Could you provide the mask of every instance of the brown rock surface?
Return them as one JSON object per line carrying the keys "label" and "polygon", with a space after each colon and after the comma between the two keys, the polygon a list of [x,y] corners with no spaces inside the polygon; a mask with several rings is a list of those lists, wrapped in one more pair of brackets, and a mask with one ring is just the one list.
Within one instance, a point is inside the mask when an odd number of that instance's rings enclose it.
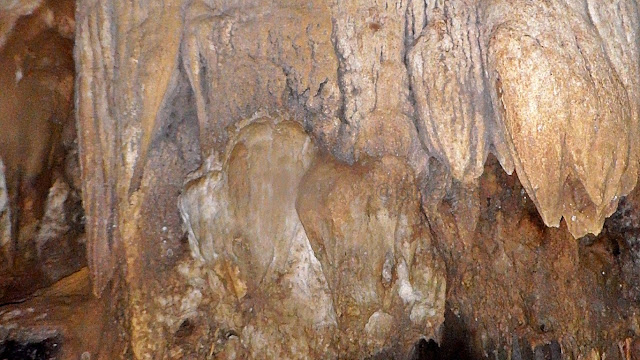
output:
{"label": "brown rock surface", "polygon": [[[13,296],[21,297],[81,268],[84,262],[84,250],[81,245],[70,251],[63,232],[50,232],[47,241],[49,248],[55,248],[57,255],[48,259],[44,252],[39,251],[36,238],[55,222],[61,228],[73,226],[71,219],[62,215],[69,209],[60,203],[53,211],[47,201],[48,195],[57,191],[51,186],[57,182],[59,189],[67,186],[67,174],[62,173],[65,167],[77,160],[73,155],[75,132],[67,130],[73,128],[74,66],[73,58],[74,6],[73,1],[8,1],[0,5],[0,89],[0,157],[4,164],[2,186],[3,190],[0,250],[3,260],[0,269],[0,302],[12,300]],[[54,271],[47,276],[40,265],[56,257],[66,270]],[[82,219],[82,211],[75,189],[68,188],[65,192],[76,198],[74,218]]]}
{"label": "brown rock surface", "polygon": [[[627,359],[640,333],[637,317],[640,296],[637,191],[640,102],[640,18],[637,0],[508,1],[504,0],[388,1],[135,1],[80,0],[75,4],[78,24],[73,45],[73,1],[9,1],[0,5],[0,88],[0,156],[5,166],[0,184],[0,247],[12,272],[0,274],[0,299],[42,304],[34,290],[82,267],[82,218],[76,198],[81,195],[86,215],[87,261],[93,294],[101,297],[92,316],[114,334],[102,344],[113,351],[95,352],[102,358],[176,359],[181,358],[405,358],[417,340],[412,356],[429,349],[449,357]],[[76,127],[70,124],[75,72]],[[44,320],[27,316],[30,327]]]}
{"label": "brown rock surface", "polygon": [[375,354],[385,348],[406,353],[420,337],[437,338],[438,329],[444,319],[444,303],[447,284],[442,262],[434,252],[432,240],[420,209],[419,195],[411,169],[403,160],[393,157],[378,159],[367,159],[350,166],[325,158],[318,158],[300,186],[297,208],[315,254],[322,265],[332,296],[340,333],[341,355],[349,358]]}
{"label": "brown rock surface", "polygon": [[[219,301],[213,316],[221,327],[235,329],[243,346],[237,349],[251,358],[272,357],[286,358],[327,357],[355,357],[387,351],[407,352],[421,336],[435,337],[437,328],[443,320],[446,283],[441,264],[431,251],[429,234],[420,211],[419,196],[410,167],[396,157],[356,164],[353,168],[322,156],[317,158],[315,145],[298,124],[292,122],[257,118],[231,136],[220,167],[189,182],[179,203],[188,229],[192,255],[213,270],[210,284]],[[395,176],[394,186],[388,186],[384,180]]]}
{"label": "brown rock surface", "polygon": [[9,204],[9,198],[5,175],[5,167],[0,158],[0,252],[2,259],[3,267],[11,266],[12,245],[11,228],[11,210]]}
{"label": "brown rock surface", "polygon": [[297,123],[264,117],[254,120],[231,136],[227,151],[222,154],[220,167],[189,182],[180,200],[181,213],[188,229],[192,255],[212,270],[209,282],[218,302],[212,317],[223,328],[232,329],[240,339],[238,351],[245,357],[304,358],[327,353],[331,333],[329,329],[335,326],[335,316],[325,278],[314,256],[295,208],[298,185],[316,154],[316,147]]}
{"label": "brown rock surface", "polygon": [[496,122],[490,102],[490,88],[486,81],[486,73],[483,61],[484,45],[481,41],[483,17],[474,1],[462,1],[446,1],[439,5],[431,5],[423,10],[422,19],[418,18],[412,30],[414,38],[412,45],[407,55],[407,65],[410,72],[412,94],[415,100],[417,120],[416,125],[422,141],[429,154],[443,163],[455,179],[472,184],[483,173],[485,160],[490,149],[498,156],[507,172],[511,173],[513,165],[504,140]]}
{"label": "brown rock surface", "polygon": [[623,269],[633,265],[632,259],[624,260],[626,251],[617,251],[611,241],[618,238],[613,231],[617,226],[608,225],[600,237],[575,241],[564,225],[559,229],[547,228],[538,214],[535,205],[514,176],[506,176],[495,159],[491,157],[480,180],[480,191],[478,205],[479,220],[474,233],[461,236],[456,231],[458,221],[455,197],[445,196],[445,200],[436,207],[426,210],[434,234],[435,244],[446,263],[448,284],[447,305],[454,315],[473,336],[468,339],[474,358],[494,357],[513,353],[518,347],[514,339],[526,339],[534,347],[543,347],[555,340],[561,345],[563,358],[586,358],[592,348],[607,354],[607,358],[618,358],[617,346],[611,351],[609,347],[624,338],[637,319],[636,306],[623,298],[632,288],[626,281],[638,278]]}
{"label": "brown rock surface", "polygon": [[550,226],[558,226],[563,216],[572,235],[579,237],[589,233],[599,234],[605,218],[614,212],[620,196],[628,194],[635,185],[638,174],[638,99],[637,95],[638,51],[638,10],[635,1],[620,2],[618,9],[588,1],[519,4],[497,1],[486,3],[484,27],[487,44],[487,71],[493,91],[491,95],[521,182],[538,209],[545,223]]}

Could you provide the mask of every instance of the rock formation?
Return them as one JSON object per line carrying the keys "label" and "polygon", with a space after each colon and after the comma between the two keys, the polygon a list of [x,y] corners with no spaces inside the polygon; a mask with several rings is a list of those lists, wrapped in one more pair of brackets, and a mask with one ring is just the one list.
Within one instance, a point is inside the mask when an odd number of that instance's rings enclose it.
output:
{"label": "rock formation", "polygon": [[10,267],[11,261],[11,220],[11,210],[9,204],[9,198],[5,176],[5,167],[0,159],[0,248],[2,255],[3,263]]}
{"label": "rock formation", "polygon": [[[0,95],[0,157],[4,165],[0,185],[0,251],[2,258],[0,269],[0,296],[18,299],[37,288],[52,283],[84,266],[84,244],[78,233],[82,232],[81,225],[83,213],[77,188],[78,178],[74,179],[73,168],[78,161],[74,113],[74,63],[72,50],[74,43],[74,7],[72,3],[61,1],[11,1],[0,4],[0,86],[3,90]],[[62,267],[47,268],[47,263],[56,263]],[[47,250],[42,246],[54,237]],[[57,242],[62,234],[67,239]],[[65,232],[73,227],[79,231]],[[56,227],[56,235],[49,231]],[[65,212],[68,216],[57,217]]]}
{"label": "rock formation", "polygon": [[[521,182],[536,205],[545,223],[557,227],[562,216],[573,236],[579,237],[589,233],[599,234],[605,218],[614,212],[620,196],[628,194],[635,185],[638,174],[638,105],[640,101],[637,96],[638,66],[638,8],[635,2],[619,2],[616,7],[589,1],[515,6],[499,2],[486,7],[486,25],[487,63],[490,83],[494,85],[491,95],[502,128],[508,140],[508,146]],[[548,23],[557,24],[552,29]]]}
{"label": "rock formation", "polygon": [[[296,122],[258,118],[230,137],[228,150],[222,155],[222,164],[188,183],[180,201],[183,219],[188,228],[192,255],[214,271],[214,292],[221,299],[214,318],[228,328],[234,328],[244,346],[236,351],[245,351],[253,358],[320,358],[340,356],[357,357],[376,354],[384,350],[405,351],[422,337],[435,337],[438,327],[443,320],[446,284],[443,266],[434,256],[430,237],[420,210],[419,194],[410,167],[395,157],[361,162],[351,167],[318,154],[314,143]],[[237,300],[245,304],[234,311]]]}
{"label": "rock formation", "polygon": [[41,276],[49,285],[82,267],[84,246],[94,300],[102,310],[101,327],[114,334],[89,352],[100,358],[419,358],[424,351],[441,351],[441,356],[510,359],[533,357],[629,360],[640,339],[637,314],[640,299],[637,184],[640,149],[640,14],[637,0],[592,0],[298,1],[137,1],[79,0],[73,18],[69,1],[10,1],[0,7],[0,86],[10,90],[0,94],[0,210],[0,249],[12,273],[15,259],[39,259]]}

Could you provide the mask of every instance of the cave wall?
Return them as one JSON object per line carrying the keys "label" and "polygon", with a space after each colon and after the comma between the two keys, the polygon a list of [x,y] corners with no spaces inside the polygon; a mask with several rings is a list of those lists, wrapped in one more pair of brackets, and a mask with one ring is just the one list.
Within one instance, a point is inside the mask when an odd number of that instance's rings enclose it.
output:
{"label": "cave wall", "polygon": [[0,96],[0,160],[3,164],[0,169],[0,251],[2,258],[0,265],[0,302],[16,301],[24,298],[37,289],[50,284],[85,267],[85,243],[82,226],[84,216],[79,191],[80,182],[75,125],[74,100],[74,86],[75,68],[73,54],[75,27],[73,1],[4,2],[0,7],[0,86],[3,90]]}
{"label": "cave wall", "polygon": [[[638,6],[634,0],[606,4],[590,1],[549,2],[467,1],[423,2],[222,2],[216,1],[119,3],[90,1],[78,3],[76,45],[77,107],[85,209],[87,213],[88,257],[95,293],[99,295],[120,268],[129,295],[132,353],[141,358],[166,351],[152,337],[166,338],[197,309],[212,306],[217,329],[233,329],[235,345],[219,351],[258,357],[264,352],[283,357],[304,357],[324,349],[338,355],[373,355],[399,344],[401,354],[422,336],[438,339],[444,313],[443,289],[455,304],[459,281],[472,294],[495,291],[497,284],[516,294],[501,299],[518,322],[495,317],[489,325],[491,310],[469,300],[461,314],[485,319],[482,337],[510,343],[513,329],[550,329],[569,353],[588,354],[580,348],[603,338],[596,333],[565,341],[581,308],[539,304],[549,285],[562,299],[588,298],[593,278],[585,275],[568,287],[561,276],[582,271],[576,237],[600,233],[605,218],[613,213],[620,199],[636,185],[638,156]],[[562,227],[556,233],[533,226],[518,238],[518,228],[506,231],[516,244],[485,228],[534,221],[503,210],[487,218],[480,182],[490,153],[508,174],[516,172],[524,194],[547,226]],[[158,275],[171,263],[165,251],[177,249],[181,225],[174,205],[180,202],[192,259],[184,267],[202,266],[211,285],[189,285],[184,306],[162,327],[147,306],[161,299],[167,280]],[[465,270],[469,262],[498,255],[501,260],[489,274]],[[505,266],[523,270],[523,279],[511,283],[491,277]],[[292,135],[284,120],[299,124],[308,138],[300,153],[298,135]],[[408,339],[391,338],[388,332],[399,320]],[[336,328],[342,336],[325,338],[320,323]],[[273,332],[275,319],[284,322],[285,341]],[[518,287],[542,276],[537,290]],[[556,314],[556,327],[544,321],[545,312]],[[254,125],[264,116],[276,125]],[[298,314],[294,322],[278,311]],[[526,241],[534,241],[532,253],[527,253]],[[319,312],[304,315],[303,305]],[[588,322],[581,327],[597,330],[598,326]],[[541,265],[540,276],[528,270]],[[538,335],[540,341],[549,341],[550,335]],[[422,328],[414,336],[412,323]],[[548,251],[549,260],[536,261]]]}
{"label": "cave wall", "polygon": [[19,258],[43,259],[42,275],[52,282],[84,265],[67,261],[85,248],[93,292],[117,320],[112,330],[123,333],[117,345],[103,344],[97,358],[369,358],[417,358],[420,340],[449,344],[452,321],[468,329],[469,357],[524,358],[529,351],[579,359],[617,358],[629,360],[638,321],[637,189],[640,124],[640,11],[636,0],[492,1],[258,1],[180,0],[123,2],[78,0],[73,18],[71,2],[16,1],[0,7],[0,44],[3,68],[0,85],[11,90],[0,96],[0,159],[0,248],[9,265]]}

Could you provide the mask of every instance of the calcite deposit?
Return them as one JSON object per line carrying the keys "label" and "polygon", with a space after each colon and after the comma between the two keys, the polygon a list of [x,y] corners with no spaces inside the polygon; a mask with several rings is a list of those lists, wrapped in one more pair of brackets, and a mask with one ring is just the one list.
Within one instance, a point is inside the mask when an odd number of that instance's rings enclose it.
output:
{"label": "calcite deposit", "polygon": [[619,2],[617,9],[592,2],[583,1],[574,3],[537,3],[524,6],[502,2],[489,3],[484,10],[486,14],[487,73],[494,90],[491,94],[499,121],[508,141],[508,146],[521,182],[536,205],[545,223],[550,226],[557,226],[563,216],[572,235],[579,237],[589,233],[599,234],[605,218],[614,212],[620,196],[628,194],[635,185],[638,174],[638,99],[637,95],[638,67],[638,50],[638,9],[634,2]]}
{"label": "calcite deposit", "polygon": [[513,167],[502,133],[498,127],[490,101],[491,88],[487,82],[483,56],[486,50],[481,42],[483,15],[468,1],[447,1],[441,5],[433,4],[428,8],[417,11],[411,30],[412,42],[406,58],[411,81],[411,88],[416,106],[416,124],[421,140],[429,154],[445,165],[455,179],[471,184],[483,173],[485,160],[490,149],[500,158],[506,170],[510,173]]}
{"label": "calcite deposit", "polygon": [[416,21],[423,26],[421,31],[412,30],[415,38],[407,56],[418,118],[417,127],[428,152],[446,166],[454,178],[467,183],[472,182],[481,175],[488,151],[492,151],[507,172],[517,171],[519,178],[547,225],[557,227],[563,216],[571,233],[576,237],[599,232],[606,218],[615,210],[619,197],[628,194],[636,184],[638,157],[638,99],[637,94],[638,68],[638,10],[635,1],[622,1],[612,5],[583,1],[565,4],[561,2],[543,3],[450,1],[432,5]]}
{"label": "calcite deposit", "polygon": [[[330,293],[318,262],[312,252],[302,224],[295,210],[295,203],[299,184],[317,152],[313,143],[298,124],[288,121],[275,122],[260,117],[231,138],[228,151],[223,154],[221,168],[210,171],[189,182],[180,200],[181,213],[189,230],[190,247],[193,255],[206,263],[214,272],[213,278],[214,290],[220,300],[214,318],[224,326],[237,332],[245,349],[236,350],[254,358],[269,355],[268,357],[302,358],[313,355],[320,356],[327,351],[331,333],[328,329],[336,326],[336,318],[330,298]],[[317,331],[326,335],[309,337],[300,335],[307,333],[312,334]],[[287,336],[273,330],[281,327]],[[236,301],[244,305],[237,307]]]}
{"label": "calcite deposit", "polygon": [[[181,213],[188,229],[192,255],[212,269],[214,289],[220,301],[214,316],[224,326],[237,332],[243,347],[237,350],[257,358],[268,354],[280,358],[304,358],[309,356],[327,358],[373,355],[384,351],[407,352],[420,337],[435,337],[438,326],[443,322],[446,284],[443,265],[433,254],[430,237],[420,212],[419,194],[410,167],[400,159],[390,158],[359,163],[353,168],[321,155],[301,126],[291,121],[261,117],[252,121],[230,137],[228,150],[221,155],[221,164],[189,182],[180,200]],[[274,327],[284,329],[285,339],[282,332],[273,332]],[[396,177],[391,184],[386,182],[391,176]],[[238,308],[235,301],[245,304]]]}
{"label": "calcite deposit", "polygon": [[[0,301],[44,303],[56,294],[39,289],[79,270],[86,262],[98,327],[110,335],[74,356],[104,359],[422,358],[432,354],[441,358],[552,359],[632,359],[640,337],[637,177],[640,151],[640,10],[637,0],[588,0],[302,1],[142,0],[133,2],[102,0],[11,0],[0,4],[0,95],[0,285]],[[77,334],[57,322],[50,323],[58,334]],[[32,322],[10,333],[36,334]]]}
{"label": "calcite deposit", "polygon": [[41,260],[41,270],[52,283],[77,271],[86,265],[84,255],[86,251],[84,242],[82,221],[83,213],[78,195],[63,180],[57,180],[51,187],[45,203],[45,211],[37,233],[34,239],[37,257]]}
{"label": "calcite deposit", "polygon": [[403,160],[389,156],[378,159],[364,159],[351,166],[339,163],[334,160],[320,158],[306,175],[299,190],[297,209],[315,254],[319,260],[333,296],[333,305],[338,315],[338,324],[342,338],[354,339],[363,334],[364,351],[352,339],[346,350],[347,357],[357,357],[361,354],[374,354],[384,347],[391,348],[398,343],[401,349],[409,349],[420,338],[437,338],[439,328],[444,319],[444,305],[446,289],[445,268],[434,250],[434,245],[420,209],[419,193],[410,167]]}

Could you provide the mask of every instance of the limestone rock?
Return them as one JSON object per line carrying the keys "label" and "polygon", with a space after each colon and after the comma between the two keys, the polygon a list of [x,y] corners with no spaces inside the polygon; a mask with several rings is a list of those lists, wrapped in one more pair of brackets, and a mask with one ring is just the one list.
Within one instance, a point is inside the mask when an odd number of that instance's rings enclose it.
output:
{"label": "limestone rock", "polygon": [[343,160],[354,161],[362,154],[375,155],[391,154],[407,156],[412,152],[421,148],[410,117],[413,111],[409,97],[409,83],[404,61],[404,37],[406,2],[372,5],[368,2],[338,2],[331,4],[320,1],[297,1],[282,3],[247,2],[242,5],[194,0],[187,8],[184,41],[182,45],[182,60],[195,94],[201,131],[201,143],[205,156],[224,147],[227,136],[226,126],[251,116],[257,111],[272,111],[284,108],[291,108],[317,140],[318,145]]}
{"label": "limestone rock", "polygon": [[40,224],[38,232],[35,238],[37,255],[43,271],[52,283],[86,266],[84,254],[86,250],[81,231],[83,214],[79,198],[64,181],[58,179],[51,188],[45,206],[45,212]]}
{"label": "limestone rock", "polygon": [[[4,223],[0,242],[4,259],[2,277],[6,279],[33,269],[36,256],[34,237],[37,233],[49,189],[57,175],[56,169],[65,155],[61,140],[62,129],[73,120],[74,74],[73,50],[74,6],[72,1],[5,1],[0,4],[0,83],[0,130],[0,156],[5,166],[3,173],[3,184],[6,200],[0,222]],[[29,281],[17,281],[11,288],[15,289],[29,283]],[[41,276],[33,274],[32,279]]]}
{"label": "limestone rock", "polygon": [[[169,115],[161,116],[177,84],[178,54],[182,20],[179,1],[142,3],[113,3],[109,1],[87,2],[78,3],[75,57],[78,70],[76,109],[77,115],[79,154],[82,176],[83,205],[87,215],[87,256],[95,293],[100,294],[114,275],[118,253],[123,250],[122,235],[125,231],[132,240],[138,233],[133,217],[139,212],[139,204],[129,198],[141,185],[151,144],[160,129],[159,123]],[[127,45],[129,41],[136,46]]]}
{"label": "limestone rock", "polygon": [[364,160],[351,166],[339,163],[328,158],[318,158],[305,178],[300,188],[297,208],[315,253],[321,264],[332,294],[344,353],[348,358],[374,354],[397,343],[406,350],[421,337],[436,337],[436,331],[444,319],[444,304],[446,285],[443,264],[433,252],[430,235],[420,210],[420,199],[411,168],[402,160],[394,157],[385,157],[381,159]]}
{"label": "limestone rock", "polygon": [[418,144],[416,131],[410,117],[413,111],[409,98],[409,80],[404,62],[405,50],[405,15],[407,11],[408,1],[396,1],[373,3],[366,1],[337,1],[331,10],[334,25],[333,38],[336,53],[339,62],[338,75],[342,104],[339,146],[348,146],[342,152],[349,152],[347,159],[358,159],[360,155],[379,156],[387,154],[406,156]]}
{"label": "limestone rock", "polygon": [[483,64],[483,51],[480,40],[482,20],[473,1],[459,0],[432,4],[424,10],[424,27],[421,31],[419,27],[407,56],[407,62],[410,74],[413,95],[416,102],[417,126],[422,142],[426,147],[430,156],[435,157],[447,167],[455,179],[472,184],[482,173],[488,152],[492,147],[507,172],[511,173],[513,167],[503,139],[497,128],[485,79],[485,72]]}
{"label": "limestone rock", "polygon": [[69,120],[73,102],[74,65],[72,55],[73,41],[62,36],[53,26],[56,18],[68,15],[55,13],[44,5],[31,17],[22,18],[19,22],[15,33],[0,50],[0,86],[5,90],[0,97],[0,125],[3,130],[0,134],[0,153],[7,168],[7,177],[11,180],[21,176],[28,182],[32,182],[51,166],[49,158],[54,150],[58,134],[62,125]]}
{"label": "limestone rock", "polygon": [[558,2],[524,4],[505,1],[482,2],[462,0],[411,6],[407,62],[416,108],[418,133],[429,154],[445,164],[455,179],[471,184],[480,176],[488,151],[493,152],[509,174],[515,168],[528,193],[534,200],[547,226],[557,226],[563,216],[574,237],[599,232],[606,217],[614,211],[618,200],[636,185],[638,164],[638,101],[639,61],[638,7],[635,1],[604,3],[582,0],[565,4]]}
{"label": "limestone rock", "polygon": [[[203,260],[214,273],[213,291],[220,300],[214,316],[223,328],[232,329],[247,347],[241,350],[255,358],[305,358],[317,354],[324,354],[331,332],[321,335],[323,330],[335,326],[335,316],[326,282],[295,209],[298,184],[315,156],[317,148],[297,123],[259,118],[240,130],[230,141],[219,168],[206,173],[188,183],[180,200],[180,209],[189,233],[190,247],[195,258]],[[247,311],[237,312],[235,303],[239,303]]]}
{"label": "limestone rock", "polygon": [[[28,38],[32,35],[44,29],[53,29],[65,38],[72,39],[75,31],[74,12],[74,2],[69,1],[47,0],[8,0],[0,3],[0,48],[4,47],[8,39],[16,29],[20,37]],[[18,20],[21,18],[29,23],[29,27],[21,26]]]}
{"label": "limestone rock", "polygon": [[228,135],[226,129],[228,125],[250,117],[257,111],[274,111],[290,105],[296,105],[308,110],[312,117],[318,119],[318,132],[322,136],[334,137],[340,97],[336,78],[338,64],[331,39],[332,31],[331,13],[325,1],[298,1],[276,2],[247,1],[242,3],[198,0],[190,3],[186,12],[185,36],[182,46],[182,57],[184,66],[195,95],[201,134],[201,146],[204,154],[223,149]]}
{"label": "limestone rock", "polygon": [[[393,1],[260,1],[180,0],[124,2],[86,0],[78,1],[77,66],[77,114],[84,204],[87,212],[89,266],[96,294],[105,288],[114,273],[122,274],[127,293],[132,350],[136,357],[158,358],[161,350],[152,328],[163,307],[146,306],[158,299],[181,298],[160,292],[162,283],[149,281],[171,265],[181,237],[173,204],[186,173],[202,160],[201,168],[190,175],[179,204],[193,257],[206,266],[211,300],[216,343],[212,348],[220,358],[369,356],[395,345],[403,347],[422,336],[438,337],[445,291],[444,270],[430,243],[439,242],[451,274],[471,289],[493,289],[504,280],[485,268],[473,270],[476,255],[480,254],[505,275],[523,253],[528,258],[518,265],[522,294],[528,294],[529,269],[545,259],[536,259],[535,243],[547,230],[554,241],[544,252],[567,267],[552,285],[563,289],[567,274],[580,271],[576,242],[537,225],[535,216],[528,213],[521,225],[530,236],[522,244],[504,234],[478,246],[476,233],[501,222],[497,210],[482,220],[486,190],[478,185],[487,155],[493,153],[507,172],[517,171],[518,177],[547,225],[558,226],[563,216],[574,236],[598,232],[618,201],[634,187],[637,178],[640,101],[639,15],[636,0],[509,1],[505,0]],[[505,331],[485,332],[496,337],[511,332],[525,314],[524,305],[499,321]],[[562,296],[569,298],[584,294],[578,285],[588,284],[595,272]],[[502,303],[522,305],[516,293]],[[198,308],[200,301],[189,301],[188,312]],[[174,332],[181,322],[172,320],[168,326]],[[474,286],[474,276],[490,281]],[[492,306],[479,300],[489,314]]]}
{"label": "limestone rock", "polygon": [[22,1],[18,0],[3,2],[0,6],[0,48],[3,47],[8,37],[11,33],[14,27],[16,22],[19,17],[32,12],[41,4],[41,0]]}
{"label": "limestone rock", "polygon": [[[637,296],[638,215],[635,209],[638,189],[634,190],[634,200],[625,199],[616,215],[605,223],[605,230],[597,237],[593,235],[576,242],[566,227],[549,228],[544,224],[531,200],[515,175],[507,176],[496,159],[490,156],[479,184],[479,220],[475,231],[466,235],[456,233],[456,223],[468,220],[456,217],[455,208],[459,199],[448,195],[439,207],[429,210],[427,214],[435,245],[446,262],[447,272],[447,307],[463,325],[460,329],[445,315],[444,335],[441,346],[456,340],[455,333],[472,334],[465,343],[476,350],[469,355],[497,357],[512,347],[511,355],[504,358],[515,358],[517,343],[511,340],[516,335],[532,342],[519,350],[541,348],[556,341],[561,345],[563,358],[585,358],[594,347],[609,357],[617,358],[619,341],[628,336],[625,331],[637,321],[635,316],[625,317],[635,309],[638,303],[623,305],[625,296]],[[523,359],[527,359],[526,352],[519,352]],[[455,358],[476,358],[460,356]]]}
{"label": "limestone rock", "polygon": [[[420,201],[411,168],[401,160],[393,157],[359,163],[352,167],[316,154],[315,145],[296,123],[258,118],[245,126],[233,136],[218,168],[189,181],[180,200],[181,212],[188,230],[192,255],[213,270],[215,279],[211,284],[221,300],[215,315],[217,320],[237,333],[245,347],[234,350],[243,351],[253,359],[268,355],[282,358],[327,357],[373,355],[384,350],[398,347],[406,353],[421,336],[437,337],[436,331],[443,320],[446,283],[442,265],[432,252],[429,235],[420,211]],[[236,301],[251,310],[251,314],[242,315],[231,310]],[[387,183],[389,175],[395,180]]]}
{"label": "limestone rock", "polygon": [[635,1],[620,1],[618,8],[586,1],[515,4],[504,0],[484,4],[485,19],[483,23],[487,45],[487,69],[490,79],[494,107],[505,135],[520,180],[537,207],[545,223],[550,226],[558,226],[562,216],[575,238],[588,233],[599,233],[605,218],[615,211],[619,197],[626,194],[636,185],[638,164],[638,100],[637,94],[638,66],[638,10]]}

